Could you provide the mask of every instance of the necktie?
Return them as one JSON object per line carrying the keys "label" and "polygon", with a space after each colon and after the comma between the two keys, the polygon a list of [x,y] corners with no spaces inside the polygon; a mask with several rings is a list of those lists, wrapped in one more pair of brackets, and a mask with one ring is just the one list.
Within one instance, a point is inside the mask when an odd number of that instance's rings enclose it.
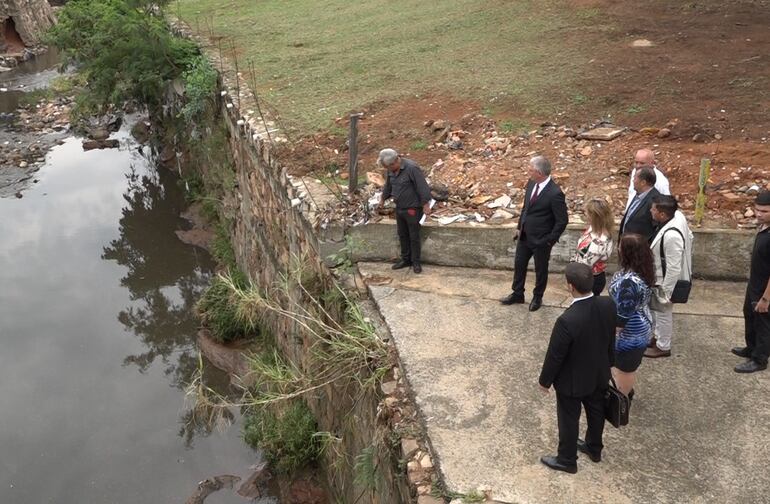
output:
{"label": "necktie", "polygon": [[530,205],[531,205],[537,200],[538,196],[538,192],[539,184],[535,184],[533,191],[530,197]]}
{"label": "necktie", "polygon": [[641,201],[640,195],[637,194],[634,198],[626,213],[623,226],[625,229],[625,223],[627,223],[628,219],[632,216],[638,207],[640,205]]}

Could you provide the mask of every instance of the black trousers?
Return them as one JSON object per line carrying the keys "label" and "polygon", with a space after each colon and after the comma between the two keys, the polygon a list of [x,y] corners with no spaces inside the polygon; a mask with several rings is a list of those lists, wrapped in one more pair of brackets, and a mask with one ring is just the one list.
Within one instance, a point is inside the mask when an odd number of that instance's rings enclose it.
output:
{"label": "black trousers", "polygon": [[595,296],[599,296],[604,289],[606,285],[606,274],[607,273],[603,272],[593,276],[593,283],[592,292]]}
{"label": "black trousers", "polygon": [[523,297],[525,290],[525,284],[527,269],[530,259],[534,256],[536,283],[533,292],[533,296],[542,298],[547,286],[548,276],[548,268],[552,246],[534,247],[528,244],[525,237],[521,237],[517,242],[514,263],[514,274],[512,286],[512,290],[515,295]]}
{"label": "black trousers", "polygon": [[399,239],[401,252],[401,258],[404,262],[415,264],[420,262],[421,247],[420,234],[420,226],[419,222],[423,215],[422,208],[410,208],[406,209],[396,209],[396,213],[397,231]]}
{"label": "black trousers", "polygon": [[751,358],[756,362],[760,364],[766,364],[770,355],[770,313],[757,313],[752,306],[752,301],[747,293],[745,298],[743,310],[745,323],[745,337],[746,345],[751,351]]}
{"label": "black trousers", "polygon": [[557,407],[557,417],[559,433],[558,456],[559,462],[569,465],[575,464],[577,459],[577,445],[581,405],[586,409],[587,429],[585,440],[589,450],[595,454],[600,455],[603,448],[602,439],[605,421],[604,402],[604,389],[598,389],[590,395],[583,397],[572,397],[556,393]]}

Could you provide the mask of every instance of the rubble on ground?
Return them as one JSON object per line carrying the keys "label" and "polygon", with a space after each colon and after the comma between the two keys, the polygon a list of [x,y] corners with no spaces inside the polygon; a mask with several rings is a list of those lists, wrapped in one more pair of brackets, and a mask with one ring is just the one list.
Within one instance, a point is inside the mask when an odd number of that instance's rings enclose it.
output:
{"label": "rubble on ground", "polygon": [[[577,127],[547,122],[529,131],[517,133],[481,114],[464,116],[457,124],[439,118],[422,123],[426,136],[432,139],[423,152],[404,153],[405,157],[431,159],[428,164],[421,160],[421,166],[431,186],[433,198],[438,201],[430,218],[439,224],[476,223],[505,224],[518,217],[523,201],[529,158],[542,154],[550,159],[553,166],[552,177],[564,190],[572,222],[581,222],[583,204],[592,197],[601,197],[609,202],[617,219],[623,214],[628,196],[630,171],[635,150],[644,147],[654,150],[660,167],[667,173],[673,193],[686,215],[693,217],[697,195],[700,159],[704,157],[711,159],[712,168],[707,187],[707,203],[704,220],[710,226],[749,228],[756,226],[751,209],[754,195],[759,189],[770,188],[770,150],[765,140],[760,144],[724,147],[704,130],[692,136],[692,131],[702,129],[699,125],[685,127],[675,119],[662,126],[633,130],[602,121]],[[345,197],[325,209],[321,221],[343,220],[354,225],[376,220],[392,213],[392,203],[388,203],[381,212],[367,203],[384,183],[384,173],[373,166],[363,186],[351,198],[346,195],[346,187],[339,186]],[[735,166],[745,154],[744,149],[757,164]]]}

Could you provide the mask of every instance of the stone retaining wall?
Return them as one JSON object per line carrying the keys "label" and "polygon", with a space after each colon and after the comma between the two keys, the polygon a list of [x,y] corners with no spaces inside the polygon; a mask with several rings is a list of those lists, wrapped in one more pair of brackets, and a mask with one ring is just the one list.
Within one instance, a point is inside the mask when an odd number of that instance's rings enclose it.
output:
{"label": "stone retaining wall", "polygon": [[[512,269],[515,246],[512,237],[516,224],[502,225],[479,225],[457,224],[442,226],[432,223],[422,228],[423,242],[423,262],[448,266],[479,267],[498,269]],[[694,275],[698,278],[718,280],[747,280],[754,232],[739,230],[726,230],[694,229]],[[339,228],[326,231],[322,245],[326,257],[342,246],[340,238],[344,233],[352,238],[354,259],[366,261],[387,261],[398,257],[398,241],[395,228],[395,221],[386,220],[376,223],[348,228],[343,232]],[[554,271],[560,270],[571,258],[583,229],[582,225],[571,224],[553,250],[551,263]],[[609,270],[615,271],[616,254]]]}
{"label": "stone retaining wall", "polygon": [[[228,130],[228,154],[233,160],[237,184],[232,193],[225,196],[222,212],[233,224],[231,240],[239,268],[248,275],[255,285],[266,290],[278,283],[301,263],[302,275],[309,275],[327,287],[336,281],[324,262],[320,244],[314,226],[318,217],[316,202],[303,184],[292,181],[275,157],[274,148],[285,140],[270,119],[263,120],[252,94],[236,77],[227,61],[220,61],[216,47],[191,34],[188,28],[177,23],[174,31],[197,41],[217,68],[222,68],[217,104],[219,115]],[[304,396],[318,423],[319,430],[330,433],[334,439],[324,453],[321,468],[325,473],[335,501],[384,504],[407,503],[443,503],[444,499],[434,499],[428,495],[437,476],[432,464],[429,445],[422,439],[416,411],[409,397],[405,381],[396,364],[379,387],[363,392],[356,381],[328,385]],[[282,354],[301,370],[308,364],[315,339],[286,317],[273,316],[264,321]],[[379,447],[376,457],[376,485],[363,485],[356,480],[355,458],[373,446]],[[388,328],[377,320],[379,316],[373,307],[368,310],[364,299],[363,306],[384,341],[389,342]],[[302,299],[302,293],[297,291],[289,293],[295,303]],[[169,104],[179,99],[169,96]]]}

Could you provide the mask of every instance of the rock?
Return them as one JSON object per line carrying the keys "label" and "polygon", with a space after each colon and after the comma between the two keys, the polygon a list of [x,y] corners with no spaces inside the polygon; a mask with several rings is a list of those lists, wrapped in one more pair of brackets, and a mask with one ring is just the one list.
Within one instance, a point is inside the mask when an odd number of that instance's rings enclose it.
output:
{"label": "rock", "polygon": [[385,180],[384,176],[380,173],[376,172],[367,172],[366,177],[368,182],[376,187],[383,187],[385,184]]}
{"label": "rock", "polygon": [[747,218],[755,217],[754,216],[755,214],[751,208],[749,208],[744,212],[743,216]]}
{"label": "rock", "polygon": [[489,208],[508,207],[512,201],[511,197],[507,195],[504,195],[487,204],[488,209]]}
{"label": "rock", "polygon": [[431,196],[434,200],[439,201],[447,201],[449,197],[449,191],[448,187],[444,184],[440,183],[432,183],[430,186],[431,192]]}
{"label": "rock", "polygon": [[490,218],[491,219],[501,219],[506,220],[511,219],[515,216],[513,214],[507,211],[498,208]]}
{"label": "rock", "polygon": [[479,195],[470,199],[470,203],[477,206],[483,204],[491,199],[491,196],[485,195]]}
{"label": "rock", "polygon": [[659,128],[651,127],[646,127],[639,130],[639,133],[646,135],[652,136],[657,134],[661,131],[660,130]]}
{"label": "rock", "polygon": [[404,457],[408,457],[419,449],[418,443],[416,439],[408,438],[402,438],[401,441],[402,454]]}
{"label": "rock", "polygon": [[185,504],[203,504],[206,498],[212,493],[222,489],[223,488],[233,488],[234,485],[240,481],[240,477],[229,475],[223,475],[212,477],[200,482],[196,490],[185,502]]}
{"label": "rock", "polygon": [[388,381],[390,382],[385,382],[381,384],[381,389],[384,395],[391,395],[395,392],[397,387],[397,383],[394,381]]}
{"label": "rock", "polygon": [[95,149],[115,148],[119,147],[119,141],[116,139],[107,139],[105,140],[84,140],[82,146],[84,151]]}
{"label": "rock", "polygon": [[444,500],[430,495],[420,495],[417,500],[417,504],[444,504]]}
{"label": "rock", "polygon": [[245,480],[238,489],[237,493],[243,497],[249,499],[256,499],[263,496],[264,492],[263,492],[265,484],[272,477],[267,467],[267,463],[263,462],[262,464],[251,468],[255,470],[250,477]]}
{"label": "rock", "polygon": [[431,457],[427,454],[425,454],[420,460],[420,464],[423,469],[428,470],[432,469],[434,467],[432,461]]}
{"label": "rock", "polygon": [[[338,175],[343,180],[348,180],[349,178],[349,173],[346,171],[344,171]],[[367,174],[368,176],[368,173]]]}
{"label": "rock", "polygon": [[591,155],[593,151],[591,146],[586,146],[580,150],[580,155],[584,157],[587,157]]}
{"label": "rock", "polygon": [[697,133],[692,137],[692,141],[698,143],[705,143],[708,139],[706,135],[702,133]]}
{"label": "rock", "polygon": [[662,139],[664,138],[668,138],[671,134],[671,129],[667,128],[663,128],[658,131],[657,136],[657,137]]}
{"label": "rock", "polygon": [[142,121],[140,120],[135,123],[131,130],[132,136],[140,143],[144,144],[149,140],[150,134],[150,127],[148,122]]}
{"label": "rock", "polygon": [[93,139],[98,141],[105,140],[109,137],[110,133],[106,127],[96,127],[88,130],[87,134],[89,138]]}
{"label": "rock", "polygon": [[722,140],[723,136],[720,134],[715,134],[714,137],[715,140]]}
{"label": "rock", "polygon": [[21,161],[19,164],[19,168],[26,168],[28,165],[29,164],[25,161]]}
{"label": "rock", "polygon": [[747,192],[759,192],[760,188],[758,185],[755,184],[748,188]]}
{"label": "rock", "polygon": [[613,140],[622,134],[625,128],[607,127],[599,127],[580,133],[577,137],[580,139],[608,141]]}
{"label": "rock", "polygon": [[640,48],[653,47],[655,44],[651,41],[647,39],[636,39],[638,40],[634,40],[631,44],[631,47]]}
{"label": "rock", "polygon": [[169,163],[171,161],[175,158],[176,154],[172,146],[166,144],[161,151],[160,156],[160,161],[165,164]]}
{"label": "rock", "polygon": [[447,121],[439,119],[440,120],[434,120],[430,125],[432,131],[436,132],[444,129],[448,127],[449,127],[449,123]]}

